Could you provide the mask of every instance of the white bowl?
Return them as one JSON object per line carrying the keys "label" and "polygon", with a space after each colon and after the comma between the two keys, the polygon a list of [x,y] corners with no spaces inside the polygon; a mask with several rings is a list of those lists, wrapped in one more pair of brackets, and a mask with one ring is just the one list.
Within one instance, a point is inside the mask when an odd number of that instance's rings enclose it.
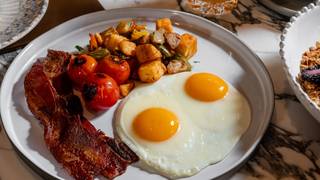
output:
{"label": "white bowl", "polygon": [[303,53],[311,47],[315,46],[316,42],[320,40],[320,0],[317,0],[316,2],[309,5],[305,7],[294,16],[291,19],[287,24],[281,35],[280,50],[280,54],[282,58],[282,62],[288,78],[289,82],[295,93],[297,97],[300,101],[313,116],[320,122],[320,109],[317,104],[312,101],[304,91],[298,82],[296,78],[300,71],[300,63]]}

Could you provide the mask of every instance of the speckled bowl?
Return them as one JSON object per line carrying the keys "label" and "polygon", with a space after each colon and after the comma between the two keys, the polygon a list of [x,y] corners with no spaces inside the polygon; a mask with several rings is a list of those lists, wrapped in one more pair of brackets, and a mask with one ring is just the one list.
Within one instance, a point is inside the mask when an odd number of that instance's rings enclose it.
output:
{"label": "speckled bowl", "polygon": [[281,36],[280,49],[280,54],[282,58],[282,62],[288,78],[289,82],[295,93],[297,97],[309,112],[320,122],[320,107],[316,106],[318,105],[312,101],[304,91],[296,79],[300,71],[299,67],[302,55],[306,51],[311,47],[315,45],[317,41],[320,41],[320,0],[318,0],[314,3],[310,4],[304,8],[291,18],[290,22],[287,23],[286,27],[283,31]]}
{"label": "speckled bowl", "polygon": [[17,41],[23,37],[33,29],[40,21],[44,15],[46,11],[48,6],[49,0],[0,0],[0,49],[1,49]]}

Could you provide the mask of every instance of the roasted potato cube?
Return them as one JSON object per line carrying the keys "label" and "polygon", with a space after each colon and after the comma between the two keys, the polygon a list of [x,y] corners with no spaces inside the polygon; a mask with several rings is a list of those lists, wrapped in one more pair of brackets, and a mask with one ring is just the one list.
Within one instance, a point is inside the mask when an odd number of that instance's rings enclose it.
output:
{"label": "roasted potato cube", "polygon": [[118,50],[119,48],[119,44],[122,42],[120,41],[129,40],[125,37],[117,34],[112,34],[106,38],[104,42],[105,47],[110,50],[113,51]]}
{"label": "roasted potato cube", "polygon": [[135,25],[133,24],[135,24],[134,21],[130,20],[125,20],[127,21],[120,21],[116,28],[117,32],[120,34],[125,34],[130,33],[133,29]]}
{"label": "roasted potato cube", "polygon": [[130,41],[124,41],[126,40],[122,41],[121,41],[119,45],[119,48],[122,53],[128,56],[132,56],[135,55],[135,51],[136,47],[135,43],[134,43]]}
{"label": "roasted potato cube", "polygon": [[186,33],[182,35],[181,36],[180,42],[177,48],[175,49],[177,53],[187,59],[191,58],[197,51],[197,41],[196,37],[195,37],[190,34]]}
{"label": "roasted potato cube", "polygon": [[111,27],[102,32],[100,32],[100,34],[103,40],[108,36],[112,34],[118,34],[118,33],[114,27]]}
{"label": "roasted potato cube", "polygon": [[146,62],[155,60],[161,58],[162,56],[161,52],[154,46],[151,44],[144,44],[142,45],[138,45],[136,48],[136,55],[139,62],[141,64]]}
{"label": "roasted potato cube", "polygon": [[119,86],[121,96],[124,97],[128,95],[134,87],[135,85],[133,81],[131,82],[130,82],[123,84]]}
{"label": "roasted potato cube", "polygon": [[173,32],[173,27],[170,19],[168,18],[161,18],[163,19],[158,19],[156,22],[156,28],[157,30],[161,28],[165,29],[167,33],[168,32]]}
{"label": "roasted potato cube", "polygon": [[156,61],[147,62],[143,64],[139,67],[138,72],[139,77],[142,82],[151,83],[156,81],[160,79],[163,74],[165,74],[166,70],[166,69],[165,65],[160,61],[162,60],[154,60]]}
{"label": "roasted potato cube", "polygon": [[140,39],[136,42],[141,45],[142,44],[149,44],[150,42],[150,35],[148,35],[150,34],[146,35],[140,38],[138,38]]}
{"label": "roasted potato cube", "polygon": [[135,23],[134,29],[140,31],[138,30],[142,30],[146,29],[146,25],[144,24],[138,24],[140,25],[136,24]]}

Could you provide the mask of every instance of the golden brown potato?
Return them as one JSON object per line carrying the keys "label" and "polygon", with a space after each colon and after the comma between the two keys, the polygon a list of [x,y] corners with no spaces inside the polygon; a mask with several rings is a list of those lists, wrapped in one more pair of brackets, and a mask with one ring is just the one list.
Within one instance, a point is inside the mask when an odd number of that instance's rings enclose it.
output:
{"label": "golden brown potato", "polygon": [[123,84],[119,86],[121,96],[124,97],[128,95],[134,87],[135,85],[133,81],[131,82],[130,82]]}
{"label": "golden brown potato", "polygon": [[125,21],[120,21],[116,28],[116,29],[118,33],[123,35],[131,32],[133,29],[135,25],[134,21],[130,20],[123,20]]}
{"label": "golden brown potato", "polygon": [[138,45],[136,48],[136,55],[139,62],[141,64],[146,62],[155,60],[161,58],[162,56],[161,52],[154,46],[151,44],[144,44],[142,45]]}
{"label": "golden brown potato", "polygon": [[135,54],[136,44],[130,41],[124,41],[126,40],[122,41],[121,41],[119,45],[119,48],[122,53],[128,56],[134,56]]}
{"label": "golden brown potato", "polygon": [[112,34],[118,34],[118,33],[114,27],[111,27],[107,29],[102,32],[100,32],[100,34],[103,40],[107,37]]}
{"label": "golden brown potato", "polygon": [[190,34],[186,33],[182,35],[181,36],[180,42],[177,48],[175,49],[177,53],[187,59],[191,58],[197,51],[197,41],[196,37],[195,37]]}
{"label": "golden brown potato", "polygon": [[173,27],[170,19],[168,18],[164,18],[156,20],[156,28],[157,30],[161,28],[165,29],[167,32],[173,32]]}
{"label": "golden brown potato", "polygon": [[121,42],[121,41],[125,40],[129,40],[125,37],[117,34],[112,34],[110,35],[105,39],[104,44],[106,48],[112,51],[118,50],[119,49],[119,45]]}
{"label": "golden brown potato", "polygon": [[166,67],[165,66],[161,61],[162,60],[154,60],[156,61],[147,62],[143,64],[139,67],[138,72],[139,77],[142,82],[151,83],[156,81],[160,79],[162,75],[164,75],[166,71]]}

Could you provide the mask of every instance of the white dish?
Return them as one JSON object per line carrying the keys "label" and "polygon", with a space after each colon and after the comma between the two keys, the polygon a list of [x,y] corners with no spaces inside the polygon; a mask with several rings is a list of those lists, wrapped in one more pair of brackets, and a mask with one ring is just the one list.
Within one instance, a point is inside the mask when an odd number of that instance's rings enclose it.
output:
{"label": "white dish", "polygon": [[48,7],[49,0],[0,0],[0,49],[1,49],[17,41],[23,37],[33,29],[40,21],[44,15]]}
{"label": "white dish", "polygon": [[308,6],[303,8],[298,14],[292,17],[290,21],[286,26],[281,36],[280,50],[280,54],[282,58],[282,62],[288,78],[289,82],[297,97],[302,103],[305,107],[313,116],[316,119],[320,122],[320,109],[308,96],[303,90],[296,78],[300,71],[300,63],[303,53],[311,47],[315,46],[316,41],[320,41],[320,1],[318,0],[313,4],[308,5]]}
{"label": "white dish", "polygon": [[[174,30],[179,33],[189,32],[195,35],[198,39],[198,53],[190,60],[193,66],[193,71],[206,71],[215,73],[225,79],[242,92],[248,100],[251,107],[252,116],[250,127],[230,153],[223,161],[208,167],[203,170],[197,175],[190,177],[190,179],[207,179],[219,177],[237,168],[246,160],[256,147],[264,133],[270,120],[274,106],[274,100],[273,87],[268,73],[265,67],[259,58],[232,33],[205,19],[191,14],[170,10],[133,8],[129,9],[118,9],[93,13],[78,17],[60,25],[49,31],[33,41],[18,55],[8,70],[3,82],[1,92],[1,112],[4,128],[9,138],[18,151],[45,175],[60,179],[72,179],[62,167],[53,157],[46,147],[43,138],[43,129],[39,123],[28,110],[25,100],[23,83],[25,74],[38,57],[44,57],[48,48],[69,51],[75,51],[74,46],[77,45],[85,46],[88,42],[88,32],[100,32],[109,26],[114,25],[122,19],[133,18],[146,23],[150,28],[154,28],[154,20],[161,17],[167,17],[171,18],[175,25]],[[113,113],[118,104],[90,122],[107,134],[112,137],[112,123]],[[163,179],[163,177],[154,174],[150,174],[137,168],[130,166],[125,173],[117,179]],[[195,61],[200,61],[200,63],[192,63]]]}

